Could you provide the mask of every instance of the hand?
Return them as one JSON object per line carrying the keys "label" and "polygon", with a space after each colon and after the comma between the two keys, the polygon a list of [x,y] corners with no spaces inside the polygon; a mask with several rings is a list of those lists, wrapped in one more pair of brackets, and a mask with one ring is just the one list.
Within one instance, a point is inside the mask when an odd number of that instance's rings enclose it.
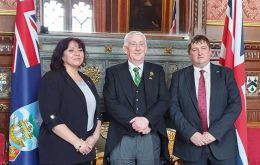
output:
{"label": "hand", "polygon": [[149,121],[144,117],[137,117],[133,118],[130,122],[132,125],[132,127],[135,131],[140,132],[140,133],[148,128],[149,128]]}
{"label": "hand", "polygon": [[75,142],[74,147],[75,148],[77,152],[79,152],[84,155],[86,153],[87,147],[87,143],[81,139],[79,139]]}
{"label": "hand", "polygon": [[143,135],[148,134],[151,132],[151,128],[149,127],[147,127],[147,128],[141,131],[140,133],[145,134]]}
{"label": "hand", "polygon": [[215,141],[217,139],[215,137],[208,132],[204,132],[203,135],[206,140],[206,143],[209,144]]}
{"label": "hand", "polygon": [[207,144],[206,138],[201,134],[201,133],[198,132],[194,133],[190,139],[193,144],[197,146],[202,146]]}
{"label": "hand", "polygon": [[87,144],[88,147],[92,149],[96,143],[98,139],[96,139],[93,135],[91,136],[90,136],[85,140]]}

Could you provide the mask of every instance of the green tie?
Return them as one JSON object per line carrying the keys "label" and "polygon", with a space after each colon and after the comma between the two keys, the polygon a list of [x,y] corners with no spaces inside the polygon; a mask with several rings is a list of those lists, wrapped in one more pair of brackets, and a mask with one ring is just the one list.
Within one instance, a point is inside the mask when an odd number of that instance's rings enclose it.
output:
{"label": "green tie", "polygon": [[134,83],[135,81],[136,86],[139,86],[141,79],[139,72],[139,69],[141,68],[135,67],[133,70],[135,74],[134,79]]}

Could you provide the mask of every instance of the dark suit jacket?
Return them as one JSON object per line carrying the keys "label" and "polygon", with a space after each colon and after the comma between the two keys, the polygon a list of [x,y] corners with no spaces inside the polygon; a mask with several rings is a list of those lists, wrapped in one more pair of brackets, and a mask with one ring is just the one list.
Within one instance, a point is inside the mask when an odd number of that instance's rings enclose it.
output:
{"label": "dark suit jacket", "polygon": [[[105,150],[105,159],[114,148],[121,140],[124,135],[132,136],[135,132],[129,122],[132,119],[137,116],[135,112],[134,105],[134,96],[131,95],[131,84],[132,78],[128,68],[128,63],[126,62],[107,69],[106,72],[106,76],[103,94],[105,102],[106,109],[110,117],[110,125],[109,127]],[[169,157],[167,146],[168,142],[165,124],[163,116],[168,107],[169,93],[165,81],[165,74],[162,67],[158,65],[146,62],[145,61],[143,71],[144,83],[146,104],[147,109],[144,116],[148,119],[153,132],[158,133],[161,139],[164,144],[162,154],[167,160]]]}
{"label": "dark suit jacket", "polygon": [[[208,132],[214,136],[217,140],[212,143],[209,146],[214,156],[220,160],[235,156],[238,150],[234,123],[241,111],[241,102],[238,88],[235,81],[232,70],[218,65],[211,64],[211,75],[210,108],[209,117],[210,123]],[[174,152],[175,155],[185,160],[194,161],[198,160],[200,157],[202,149],[201,147],[196,147],[190,140],[191,136],[196,132],[201,132],[202,127],[198,109],[198,104],[196,96],[194,77],[194,69],[192,65],[177,72],[173,73],[170,91],[171,95],[170,112],[173,123],[177,131],[176,136]]]}
{"label": "dark suit jacket", "polygon": [[87,133],[87,128],[88,118],[86,101],[84,95],[80,89],[77,85],[68,74],[64,71],[60,72],[50,71],[43,76],[40,87],[39,94],[39,101],[40,111],[43,121],[40,129],[39,142],[39,147],[40,163],[45,164],[73,164],[87,161],[95,159],[95,153],[94,149],[90,154],[84,156],[78,152],[76,152],[74,146],[70,144],[52,132],[53,127],[59,124],[66,124],[67,127],[80,138],[85,139],[95,130],[97,121],[96,119],[97,117],[98,102],[99,98],[95,87],[93,83],[90,78],[80,72],[80,75],[86,83],[89,86],[95,97],[97,102],[97,107],[95,115],[94,128],[93,126],[92,132]]}

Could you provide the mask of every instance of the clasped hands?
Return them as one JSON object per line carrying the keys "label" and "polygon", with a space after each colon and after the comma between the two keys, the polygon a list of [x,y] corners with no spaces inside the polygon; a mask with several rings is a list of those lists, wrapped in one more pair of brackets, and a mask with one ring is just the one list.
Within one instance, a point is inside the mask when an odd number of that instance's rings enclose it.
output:
{"label": "clasped hands", "polygon": [[144,117],[137,117],[133,118],[130,122],[131,125],[132,123],[132,128],[136,131],[143,134],[149,134],[151,130],[150,126],[149,128],[149,123],[148,119],[147,119]]}
{"label": "clasped hands", "polygon": [[90,153],[94,146],[97,140],[93,135],[91,136],[90,136],[84,141],[83,139],[79,139],[75,144],[74,146],[77,152],[79,152],[83,155],[87,155],[86,154]]}
{"label": "clasped hands", "polygon": [[205,132],[202,134],[198,132],[195,133],[194,133],[190,139],[193,144],[197,146],[200,146],[207,145],[215,141],[217,139],[208,132]]}

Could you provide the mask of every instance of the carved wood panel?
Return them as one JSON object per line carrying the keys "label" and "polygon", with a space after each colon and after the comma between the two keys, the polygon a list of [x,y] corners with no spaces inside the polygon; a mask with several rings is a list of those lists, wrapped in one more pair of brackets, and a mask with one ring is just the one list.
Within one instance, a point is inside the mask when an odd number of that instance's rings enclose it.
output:
{"label": "carved wood panel", "polygon": [[6,136],[7,137],[8,137],[9,123],[9,116],[10,104],[9,100],[5,99],[1,99],[0,102],[0,122],[1,120],[0,125],[0,132],[4,133]]}
{"label": "carved wood panel", "polygon": [[[4,134],[5,135],[5,139],[8,139],[9,129],[9,125],[10,107],[10,94],[11,72],[11,66],[13,47],[13,36],[11,35],[5,34],[1,35],[0,33],[0,132]],[[7,149],[5,154],[9,154],[8,153]]]}

